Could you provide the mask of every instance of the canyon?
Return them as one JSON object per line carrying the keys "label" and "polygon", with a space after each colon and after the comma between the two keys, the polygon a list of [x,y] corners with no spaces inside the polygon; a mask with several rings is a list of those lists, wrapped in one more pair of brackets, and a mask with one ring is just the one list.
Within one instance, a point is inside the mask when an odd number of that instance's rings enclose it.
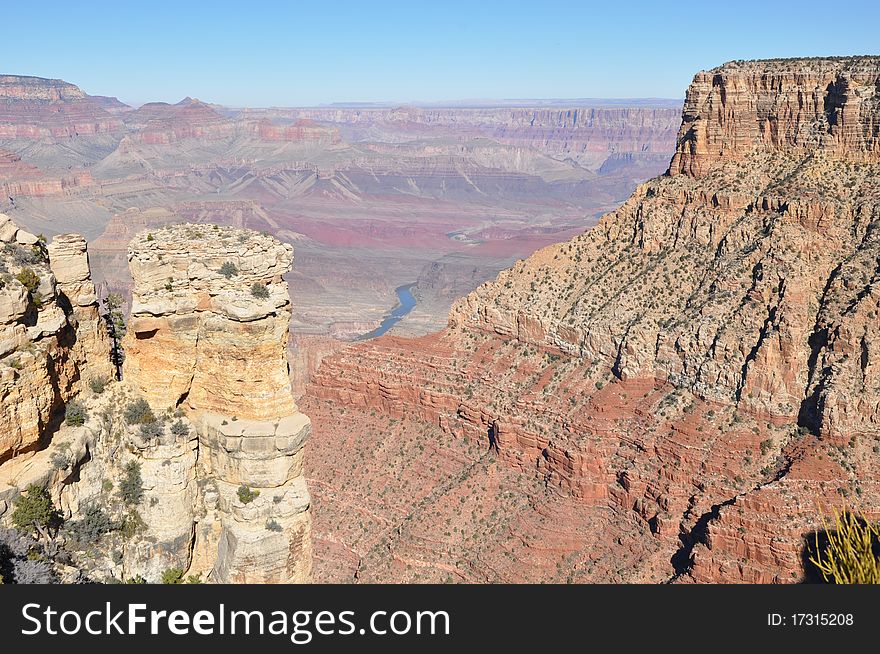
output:
{"label": "canyon", "polygon": [[880,216],[880,58],[855,57],[734,62],[697,74],[687,94],[674,155],[666,173],[638,186],[630,198],[586,233],[538,251],[454,303],[445,330],[417,338],[385,336],[327,355],[305,392],[304,406],[317,428],[305,462],[315,508],[315,579],[321,581],[794,583],[810,576],[805,561],[809,539],[832,511],[848,507],[873,521],[880,517],[878,344],[878,220]]}
{"label": "canyon", "polygon": [[832,57],[731,62],[695,75],[682,108],[672,101],[582,101],[574,105],[232,109],[193,100],[130,107],[58,80],[0,76],[0,179],[9,197],[0,220],[0,521],[8,525],[23,497],[44,489],[66,522],[60,538],[68,557],[49,555],[56,542],[41,532],[32,537],[53,566],[43,572],[63,581],[153,582],[790,583],[810,580],[809,542],[834,509],[880,520],[880,238],[880,57]]}
{"label": "canyon", "polygon": [[681,104],[673,100],[617,101],[583,100],[560,106],[414,107],[277,109],[227,108],[187,98],[175,104],[152,102],[133,109],[113,98],[91,96],[69,82],[11,75],[0,77],[0,185],[4,186],[0,209],[29,231],[49,237],[72,230],[88,238],[96,285],[130,297],[132,283],[125,260],[127,243],[139,230],[181,222],[213,223],[264,231],[297,246],[298,264],[287,278],[299,309],[294,315],[294,358],[306,362],[312,341],[352,340],[376,328],[396,303],[395,288],[415,282],[418,306],[394,328],[397,333],[423,334],[443,327],[451,302],[542,246],[572,237],[625,199],[639,182],[663,171],[672,152]]}

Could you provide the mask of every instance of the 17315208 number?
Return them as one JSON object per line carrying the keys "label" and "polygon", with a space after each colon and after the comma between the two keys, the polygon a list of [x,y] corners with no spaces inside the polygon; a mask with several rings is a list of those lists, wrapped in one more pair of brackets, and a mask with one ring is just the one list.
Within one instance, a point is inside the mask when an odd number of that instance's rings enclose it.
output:
{"label": "17315208 number", "polygon": [[768,626],[851,626],[854,624],[854,616],[850,613],[794,613],[786,615],[778,613],[771,613],[767,615]]}

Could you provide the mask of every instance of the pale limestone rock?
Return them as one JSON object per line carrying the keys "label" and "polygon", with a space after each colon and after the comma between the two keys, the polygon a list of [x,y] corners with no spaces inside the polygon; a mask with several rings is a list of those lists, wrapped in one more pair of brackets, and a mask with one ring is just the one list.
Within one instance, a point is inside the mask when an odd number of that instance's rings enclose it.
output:
{"label": "pale limestone rock", "polygon": [[7,243],[15,241],[15,236],[18,229],[17,225],[5,214],[0,214],[0,242]]}
{"label": "pale limestone rock", "polygon": [[26,246],[31,246],[36,245],[39,241],[38,237],[32,234],[21,229],[18,229],[15,236],[16,241],[19,245]]}
{"label": "pale limestone rock", "polygon": [[[183,541],[186,530],[190,530],[188,571],[216,582],[305,582],[310,578],[311,560],[309,498],[302,471],[303,445],[310,432],[310,420],[298,411],[292,399],[286,352],[291,302],[282,275],[290,270],[293,249],[271,237],[244,230],[193,225],[177,225],[136,236],[129,247],[129,260],[134,282],[132,312],[126,344],[125,379],[158,410],[181,408],[196,427],[197,447],[192,466],[200,492],[195,509],[185,493],[165,503],[179,507],[163,518],[177,526],[171,531]],[[258,494],[254,501],[244,505],[237,496],[242,485]],[[267,299],[253,296],[254,283],[267,287]],[[235,272],[226,276],[219,271],[229,263]],[[194,513],[187,520],[186,507]]]}

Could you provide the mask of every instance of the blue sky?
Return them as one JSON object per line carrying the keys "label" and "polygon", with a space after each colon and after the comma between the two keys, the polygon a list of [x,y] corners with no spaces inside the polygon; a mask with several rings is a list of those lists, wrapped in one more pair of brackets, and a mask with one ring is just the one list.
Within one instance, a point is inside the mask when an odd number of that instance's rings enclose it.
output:
{"label": "blue sky", "polygon": [[115,95],[132,104],[156,100],[175,102],[188,95],[233,106],[293,106],[345,101],[431,101],[501,98],[681,97],[694,72],[731,60],[787,56],[864,54],[880,54],[880,2],[838,0],[831,2],[629,2],[623,0],[548,2],[419,2],[340,1],[280,2],[165,2],[161,0],[97,2],[4,2],[0,58],[0,72],[66,79],[93,94]]}

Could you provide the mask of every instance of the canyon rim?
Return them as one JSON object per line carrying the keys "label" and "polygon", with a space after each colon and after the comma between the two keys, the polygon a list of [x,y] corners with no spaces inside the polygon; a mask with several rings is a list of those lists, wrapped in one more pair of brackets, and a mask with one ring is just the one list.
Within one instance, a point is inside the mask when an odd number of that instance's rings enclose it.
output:
{"label": "canyon rim", "polygon": [[[838,57],[731,62],[693,77],[676,133],[669,106],[576,108],[226,110],[191,99],[132,108],[55,80],[0,76],[0,173],[12,206],[0,219],[0,520],[7,535],[23,502],[47,496],[66,526],[15,532],[45,556],[36,567],[14,552],[3,572],[67,581],[350,582],[704,582],[791,583],[805,580],[805,546],[829,509],[847,507],[874,521],[880,517],[880,289],[880,57]],[[404,330],[357,343],[338,341],[374,330],[399,283],[410,284],[422,303]],[[352,257],[364,238],[389,236],[393,247],[361,268]],[[64,209],[91,239],[61,230],[42,237],[36,227],[65,224]],[[420,257],[442,243],[443,256],[426,267]],[[370,310],[369,321],[344,304],[354,297]],[[75,136],[62,162],[50,145]],[[308,311],[297,317],[297,287],[309,295]],[[291,349],[290,324],[310,338]],[[447,140],[450,125],[467,133],[466,143]],[[101,284],[92,277],[93,254],[101,261]],[[392,275],[374,273],[401,254]],[[325,220],[339,206],[347,210],[341,223]],[[484,215],[504,211],[504,219],[487,226]],[[305,251],[304,276],[291,261]],[[608,211],[593,228],[588,214]]]}

